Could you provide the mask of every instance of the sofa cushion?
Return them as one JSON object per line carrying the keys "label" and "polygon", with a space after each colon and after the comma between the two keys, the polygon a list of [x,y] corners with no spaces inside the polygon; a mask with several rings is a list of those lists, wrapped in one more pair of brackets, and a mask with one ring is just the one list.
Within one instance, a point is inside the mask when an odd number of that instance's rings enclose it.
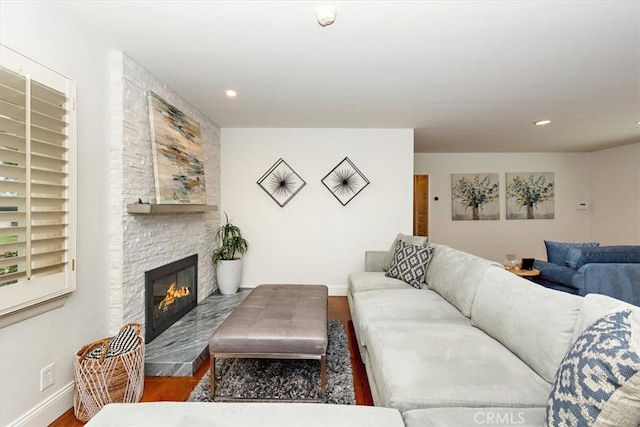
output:
{"label": "sofa cushion", "polygon": [[402,414],[406,427],[445,427],[480,426],[485,425],[493,427],[498,426],[539,427],[544,424],[545,414],[545,408],[516,408],[494,407],[487,407],[485,408],[441,408],[419,409],[407,411]]}
{"label": "sofa cushion", "polygon": [[479,287],[476,295],[471,318],[472,324],[477,326],[496,339],[520,358],[549,383],[553,382],[557,369],[570,346],[574,328],[582,301],[581,297],[548,289],[521,278],[501,268],[491,266],[487,271]]}
{"label": "sofa cushion", "polygon": [[592,293],[584,296],[574,330],[572,340],[573,344],[586,328],[590,326],[600,318],[606,315],[617,311],[630,310],[635,313],[636,318],[640,318],[640,307],[632,305],[614,298],[604,295]]}
{"label": "sofa cushion", "polygon": [[387,325],[395,323],[404,323],[409,330],[429,323],[446,324],[444,323],[470,325],[470,320],[464,316],[453,306],[436,293],[427,289],[417,290],[409,287],[406,291],[390,290],[382,290],[359,293],[353,297],[354,312],[358,314],[352,318],[360,346],[366,346],[368,341],[368,330],[383,325]]}
{"label": "sofa cushion", "polygon": [[402,241],[419,246],[424,246],[427,241],[427,236],[415,236],[399,233],[394,240],[382,264],[383,271],[388,271],[390,267],[391,262],[395,254],[396,245],[398,241]]}
{"label": "sofa cushion", "polygon": [[457,308],[464,315],[470,318],[472,305],[477,288],[487,268],[493,264],[502,267],[501,265],[465,252],[443,245],[434,245],[433,253],[426,276],[427,287],[438,293]]}
{"label": "sofa cushion", "polygon": [[640,246],[603,246],[599,247],[572,248],[567,252],[566,265],[571,268],[578,269],[585,264],[594,263],[640,263]]}
{"label": "sofa cushion", "polygon": [[403,241],[398,241],[396,245],[396,249],[394,257],[391,262],[389,269],[386,273],[385,276],[402,280],[415,288],[420,289],[423,287],[426,271],[434,248],[429,247],[419,246],[407,243]]}
{"label": "sofa cushion", "polygon": [[595,246],[599,246],[599,242],[575,243],[559,242],[544,240],[545,245],[547,254],[547,261],[559,265],[564,266],[567,256],[569,249],[576,247]]}
{"label": "sofa cushion", "polygon": [[559,425],[570,421],[574,425],[594,425],[628,427],[637,427],[640,423],[640,324],[631,310],[609,313],[598,320],[580,335],[571,349],[564,359],[556,376],[546,413],[547,425]]}
{"label": "sofa cushion", "polygon": [[386,277],[384,272],[356,272],[348,275],[348,286],[349,292],[352,296],[358,292],[364,292],[383,289],[412,289],[412,287],[405,282],[401,280],[389,277]]}
{"label": "sofa cushion", "polygon": [[378,392],[379,400],[376,405],[396,408],[403,412],[412,409],[446,407],[545,407],[551,386],[515,355],[495,340],[477,328],[466,325],[444,324],[416,324],[413,328],[404,323],[380,325],[369,329],[369,368]]}

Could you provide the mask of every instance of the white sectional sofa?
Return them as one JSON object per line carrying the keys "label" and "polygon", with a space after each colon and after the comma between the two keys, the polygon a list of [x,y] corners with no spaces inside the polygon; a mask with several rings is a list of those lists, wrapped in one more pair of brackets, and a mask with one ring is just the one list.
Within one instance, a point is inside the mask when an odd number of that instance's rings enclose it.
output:
{"label": "white sectional sofa", "polygon": [[[375,405],[396,408],[402,413],[407,427],[430,426],[505,425],[540,426],[545,424],[545,413],[556,374],[565,356],[581,332],[606,313],[630,309],[636,320],[640,318],[639,308],[605,296],[593,294],[582,297],[548,289],[508,272],[501,265],[444,245],[429,243],[433,248],[422,289],[415,288],[400,280],[386,276],[381,266],[389,251],[370,251],[365,254],[365,271],[350,274],[348,280],[348,300],[361,355],[365,365]],[[632,417],[640,416],[640,399],[635,401],[639,408],[628,408]],[[637,386],[640,375],[635,375]]]}
{"label": "white sectional sofa", "polygon": [[[344,427],[367,426],[393,427],[540,426],[547,424],[546,409],[557,385],[555,378],[559,367],[579,360],[573,349],[582,347],[593,352],[589,336],[585,337],[584,330],[608,313],[630,310],[631,332],[615,336],[617,367],[624,368],[629,377],[606,402],[615,402],[603,408],[596,423],[573,420],[568,411],[558,413],[567,420],[547,423],[553,425],[637,427],[640,421],[640,308],[602,295],[592,294],[582,297],[548,289],[509,273],[500,265],[444,245],[429,244],[433,249],[423,285],[416,288],[400,280],[386,276],[382,268],[390,251],[370,251],[365,254],[365,272],[350,273],[348,297],[353,323],[376,407],[301,403],[205,403],[165,402],[107,405],[86,425],[91,426],[337,426]],[[569,399],[573,396],[560,389]]]}

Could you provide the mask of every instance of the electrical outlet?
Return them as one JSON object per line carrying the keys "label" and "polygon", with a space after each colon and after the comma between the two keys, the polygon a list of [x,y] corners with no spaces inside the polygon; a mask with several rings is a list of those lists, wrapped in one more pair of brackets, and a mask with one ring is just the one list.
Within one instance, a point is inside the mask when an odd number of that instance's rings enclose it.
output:
{"label": "electrical outlet", "polygon": [[54,363],[50,363],[52,364],[48,365],[41,369],[40,376],[40,391],[43,391],[54,384],[55,377],[54,376]]}

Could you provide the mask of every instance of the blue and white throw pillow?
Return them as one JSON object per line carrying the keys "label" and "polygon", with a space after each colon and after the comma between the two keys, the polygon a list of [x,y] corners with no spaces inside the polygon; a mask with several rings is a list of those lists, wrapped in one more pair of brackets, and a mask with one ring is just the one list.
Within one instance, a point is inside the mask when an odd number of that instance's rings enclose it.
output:
{"label": "blue and white throw pillow", "polygon": [[424,285],[424,280],[428,265],[433,252],[433,246],[424,247],[415,245],[399,240],[396,245],[395,253],[390,265],[389,269],[384,276],[395,278],[403,281],[420,290]]}
{"label": "blue and white throw pillow", "polygon": [[579,336],[565,357],[556,375],[546,411],[546,425],[551,426],[629,426],[638,427],[640,422],[640,326],[630,310],[626,310],[609,314],[599,319]]}

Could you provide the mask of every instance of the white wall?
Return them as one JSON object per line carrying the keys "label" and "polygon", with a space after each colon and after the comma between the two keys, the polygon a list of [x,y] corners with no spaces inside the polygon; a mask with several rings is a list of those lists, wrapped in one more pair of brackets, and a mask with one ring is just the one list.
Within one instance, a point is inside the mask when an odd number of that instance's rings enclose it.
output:
{"label": "white wall", "polygon": [[[16,421],[25,422],[29,425],[46,425],[72,406],[71,393],[73,358],[76,351],[83,345],[103,336],[107,332],[108,268],[108,211],[109,189],[108,173],[109,143],[109,56],[107,47],[84,31],[79,31],[75,25],[42,2],[0,2],[0,39],[3,44],[77,81],[78,157],[77,290],[68,299],[63,307],[7,327],[0,329],[0,425],[8,425]],[[39,386],[40,368],[55,362],[55,384],[41,393]]]}
{"label": "white wall", "polygon": [[640,244],[640,143],[590,153],[590,185],[592,189],[591,218],[591,238],[604,244]]}
{"label": "white wall", "polygon": [[[438,243],[443,243],[492,260],[503,262],[507,253],[515,253],[519,258],[530,257],[547,259],[543,240],[572,241],[585,241],[590,239],[590,211],[576,210],[577,203],[590,199],[589,153],[487,153],[425,154],[415,154],[415,174],[429,175],[430,193],[429,240]],[[547,220],[505,220],[506,203],[505,174],[509,172],[554,172],[555,186],[555,218]],[[500,220],[490,221],[451,221],[451,176],[455,173],[498,173],[500,182]],[[433,201],[437,195],[440,201]]]}
{"label": "white wall", "polygon": [[[398,232],[412,233],[413,130],[369,129],[253,129],[221,128],[221,211],[226,211],[235,224],[240,227],[250,246],[244,260],[243,287],[253,287],[262,283],[319,283],[329,285],[331,294],[345,294],[348,273],[363,270],[365,249],[388,249]],[[278,205],[255,183],[279,158],[283,158],[308,184],[283,208]],[[320,180],[345,157],[349,158],[372,183],[343,208]]]}

